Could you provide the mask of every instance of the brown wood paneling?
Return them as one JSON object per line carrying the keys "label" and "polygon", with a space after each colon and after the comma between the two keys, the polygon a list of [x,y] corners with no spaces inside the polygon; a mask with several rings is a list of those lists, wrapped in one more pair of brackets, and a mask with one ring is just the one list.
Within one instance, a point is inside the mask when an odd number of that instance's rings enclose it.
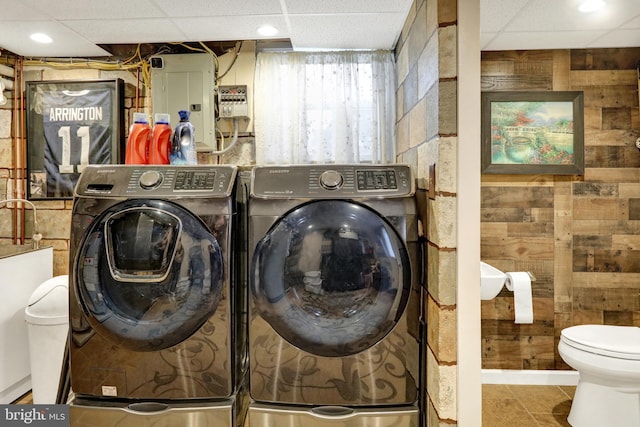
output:
{"label": "brown wood paneling", "polygon": [[615,312],[634,312],[640,310],[640,299],[638,293],[639,289],[623,288],[609,288],[605,289],[574,287],[574,304],[575,308],[583,310],[591,310]]}
{"label": "brown wood paneling", "polygon": [[[522,369],[539,370],[549,370],[555,368],[555,362],[554,358],[541,358],[537,356],[530,359],[524,359]],[[552,347],[555,349],[555,346]]]}
{"label": "brown wood paneling", "polygon": [[574,197],[588,196],[593,197],[593,196],[602,197],[618,197],[618,184],[612,183],[584,182],[579,182],[572,185],[572,193]]}
{"label": "brown wood paneling", "polygon": [[584,92],[585,172],[582,176],[521,175],[482,175],[481,257],[504,271],[532,271],[539,279],[533,284],[535,320],[533,325],[514,325],[513,320],[513,294],[504,289],[494,301],[482,301],[483,367],[510,369],[568,369],[556,351],[561,330],[574,324],[595,323],[640,325],[640,175],[640,154],[634,143],[640,135],[640,110],[638,106],[637,63],[640,58],[640,48],[539,51],[482,52],[482,87],[494,90],[580,90]]}
{"label": "brown wood paneling", "polygon": [[[638,137],[640,137],[640,132],[634,130],[630,128],[617,130],[601,130],[602,126],[600,123],[600,127],[595,131],[585,131],[585,145],[590,146],[600,145],[607,146],[626,146],[635,148],[635,142]],[[598,109],[598,111],[602,111],[602,109]]]}
{"label": "brown wood paneling", "polygon": [[612,236],[608,235],[573,235],[573,247],[576,249],[610,248],[612,244]]}
{"label": "brown wood paneling", "polygon": [[497,320],[489,320],[483,321],[482,328],[482,334],[486,337],[503,335],[504,336],[516,336],[520,335],[535,336],[553,336],[554,330],[554,320],[548,320],[536,321],[532,324],[515,324],[513,320],[513,313],[510,314],[511,319]]}
{"label": "brown wood paneling", "polygon": [[640,55],[640,48],[611,48],[609,49],[584,49],[571,51],[571,70],[622,70],[635,69]]}
{"label": "brown wood paneling", "polygon": [[629,220],[640,220],[640,198],[632,198],[628,200],[629,204]]}
{"label": "brown wood paneling", "polygon": [[534,186],[526,187],[514,187],[504,188],[483,186],[481,191],[482,195],[482,207],[509,208],[548,208],[553,207],[553,187],[547,187]]}
{"label": "brown wood paneling", "polygon": [[[555,344],[553,336],[533,336],[522,334],[514,336],[491,336],[483,338],[482,349],[483,361],[510,360],[515,361],[519,360],[544,359],[553,360],[555,351]],[[525,367],[521,364],[520,370]]]}
{"label": "brown wood paneling", "polygon": [[[590,248],[588,249],[574,249],[573,254],[573,272],[605,272],[628,273],[640,271],[640,251],[628,250],[628,251],[597,249]],[[607,289],[604,283],[603,288]]]}
{"label": "brown wood paneling", "polygon": [[622,274],[613,272],[597,272],[596,274],[589,272],[581,272],[578,271],[574,272],[572,281],[576,287],[595,288],[605,289],[610,288],[625,288],[640,289],[640,273],[636,272]]}
{"label": "brown wood paneling", "polygon": [[611,243],[610,248],[616,250],[626,251],[627,250],[640,250],[640,235],[615,235],[615,234],[611,236]]}
{"label": "brown wood paneling", "polygon": [[584,95],[584,107],[590,107],[610,108],[619,107],[638,107],[638,88],[637,83],[635,85],[615,86],[594,86],[581,88]]}
{"label": "brown wood paneling", "polygon": [[552,84],[553,84],[551,76],[521,75],[515,76],[483,76],[481,79],[481,90],[486,91],[530,91],[535,90],[539,91],[544,90],[548,91],[553,89]]}
{"label": "brown wood paneling", "polygon": [[627,218],[626,200],[622,199],[608,198],[586,198],[580,197],[573,200],[573,216],[574,220],[607,220],[616,219],[623,220]]}
{"label": "brown wood paneling", "polygon": [[587,220],[575,221],[573,224],[573,230],[576,235],[581,234],[587,235],[592,234],[604,235],[611,234],[616,235],[635,234],[640,233],[640,222],[634,221],[629,221],[617,219],[599,220],[595,219],[593,220]]}
{"label": "brown wood paneling", "polygon": [[554,57],[554,51],[548,50],[525,50],[521,51],[485,51],[481,52],[481,58],[483,62],[499,60],[518,62],[536,62],[548,60],[548,61],[552,61]]}
{"label": "brown wood paneling", "polygon": [[556,213],[554,223],[554,254],[551,279],[553,287],[553,295],[554,307],[556,310],[560,307],[570,307],[571,301],[571,280],[572,268],[571,257],[573,241],[573,219],[572,214],[573,210],[572,183],[568,182],[557,182],[554,194],[554,207]]}
{"label": "brown wood paneling", "polygon": [[483,222],[520,222],[531,217],[531,210],[523,208],[481,208],[481,218]]}
{"label": "brown wood paneling", "polygon": [[589,146],[585,147],[585,166],[592,168],[627,168],[640,167],[640,156],[637,148],[635,146]]}
{"label": "brown wood paneling", "polygon": [[632,110],[636,111],[636,106],[630,107],[624,106],[626,107],[606,108],[602,108],[602,129],[607,130],[628,129],[631,127],[632,119]]}
{"label": "brown wood paneling", "polygon": [[534,222],[532,223],[512,223],[508,224],[507,232],[509,236],[516,237],[553,237],[554,229],[553,222]]}
{"label": "brown wood paneling", "polygon": [[634,168],[586,168],[584,176],[584,181],[605,182],[615,182],[619,183],[640,182],[640,168]]}
{"label": "brown wood paneling", "polygon": [[487,238],[481,237],[481,244],[485,246],[492,244],[492,246],[483,248],[481,253],[490,258],[504,258],[520,260],[530,259],[537,260],[549,259],[553,257],[553,239],[549,238],[513,238],[509,237],[503,238],[498,241],[489,237]]}
{"label": "brown wood paneling", "polygon": [[633,313],[626,311],[606,311],[606,309],[603,313],[603,323],[609,325],[613,325],[626,326],[633,325]]}
{"label": "brown wood paneling", "polygon": [[579,90],[580,88],[594,86],[609,86],[630,85],[637,84],[637,74],[635,68],[629,69],[623,69],[619,70],[613,69],[601,70],[579,71],[570,71],[571,86],[573,90]]}

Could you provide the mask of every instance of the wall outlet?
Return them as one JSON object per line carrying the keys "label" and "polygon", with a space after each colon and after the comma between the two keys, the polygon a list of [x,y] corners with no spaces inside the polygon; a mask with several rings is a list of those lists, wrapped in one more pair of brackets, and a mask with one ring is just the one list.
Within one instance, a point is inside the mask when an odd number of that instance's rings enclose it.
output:
{"label": "wall outlet", "polygon": [[640,137],[638,138],[637,139],[635,144],[638,149],[640,149]]}

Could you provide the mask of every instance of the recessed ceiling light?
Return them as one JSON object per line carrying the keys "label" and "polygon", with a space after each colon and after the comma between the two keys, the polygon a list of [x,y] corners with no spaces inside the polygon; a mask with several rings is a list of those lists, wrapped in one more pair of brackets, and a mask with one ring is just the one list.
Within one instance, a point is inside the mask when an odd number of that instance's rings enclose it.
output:
{"label": "recessed ceiling light", "polygon": [[578,8],[580,12],[587,13],[596,11],[601,9],[605,7],[607,3],[603,0],[585,0]]}
{"label": "recessed ceiling light", "polygon": [[33,33],[35,34],[31,34],[30,38],[35,42],[47,44],[53,42],[52,38],[47,35],[43,33]]}
{"label": "recessed ceiling light", "polygon": [[261,36],[269,37],[278,34],[278,30],[272,26],[268,25],[265,25],[258,28],[257,31]]}

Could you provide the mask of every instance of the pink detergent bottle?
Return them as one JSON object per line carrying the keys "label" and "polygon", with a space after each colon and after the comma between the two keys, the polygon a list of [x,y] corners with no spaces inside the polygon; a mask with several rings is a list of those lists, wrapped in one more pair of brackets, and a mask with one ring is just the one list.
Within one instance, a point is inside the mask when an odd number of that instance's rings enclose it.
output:
{"label": "pink detergent bottle", "polygon": [[159,113],[155,115],[155,120],[151,136],[151,140],[149,150],[149,164],[169,164],[169,154],[171,147],[171,141],[172,129],[170,125],[170,114]]}
{"label": "pink detergent bottle", "polygon": [[148,115],[144,113],[136,112],[133,115],[133,123],[130,128],[126,147],[125,164],[147,164],[148,162],[149,138],[150,140],[151,127],[149,123]]}

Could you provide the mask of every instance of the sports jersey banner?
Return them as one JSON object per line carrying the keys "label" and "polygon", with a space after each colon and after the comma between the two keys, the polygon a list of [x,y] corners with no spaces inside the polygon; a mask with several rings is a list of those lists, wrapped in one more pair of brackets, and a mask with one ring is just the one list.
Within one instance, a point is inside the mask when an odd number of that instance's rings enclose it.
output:
{"label": "sports jersey banner", "polygon": [[121,135],[120,130],[121,98],[115,88],[114,81],[107,82],[46,82],[36,83],[27,90],[29,131],[28,140],[29,198],[70,198],[82,170],[89,164],[109,164],[120,163],[120,153]]}

